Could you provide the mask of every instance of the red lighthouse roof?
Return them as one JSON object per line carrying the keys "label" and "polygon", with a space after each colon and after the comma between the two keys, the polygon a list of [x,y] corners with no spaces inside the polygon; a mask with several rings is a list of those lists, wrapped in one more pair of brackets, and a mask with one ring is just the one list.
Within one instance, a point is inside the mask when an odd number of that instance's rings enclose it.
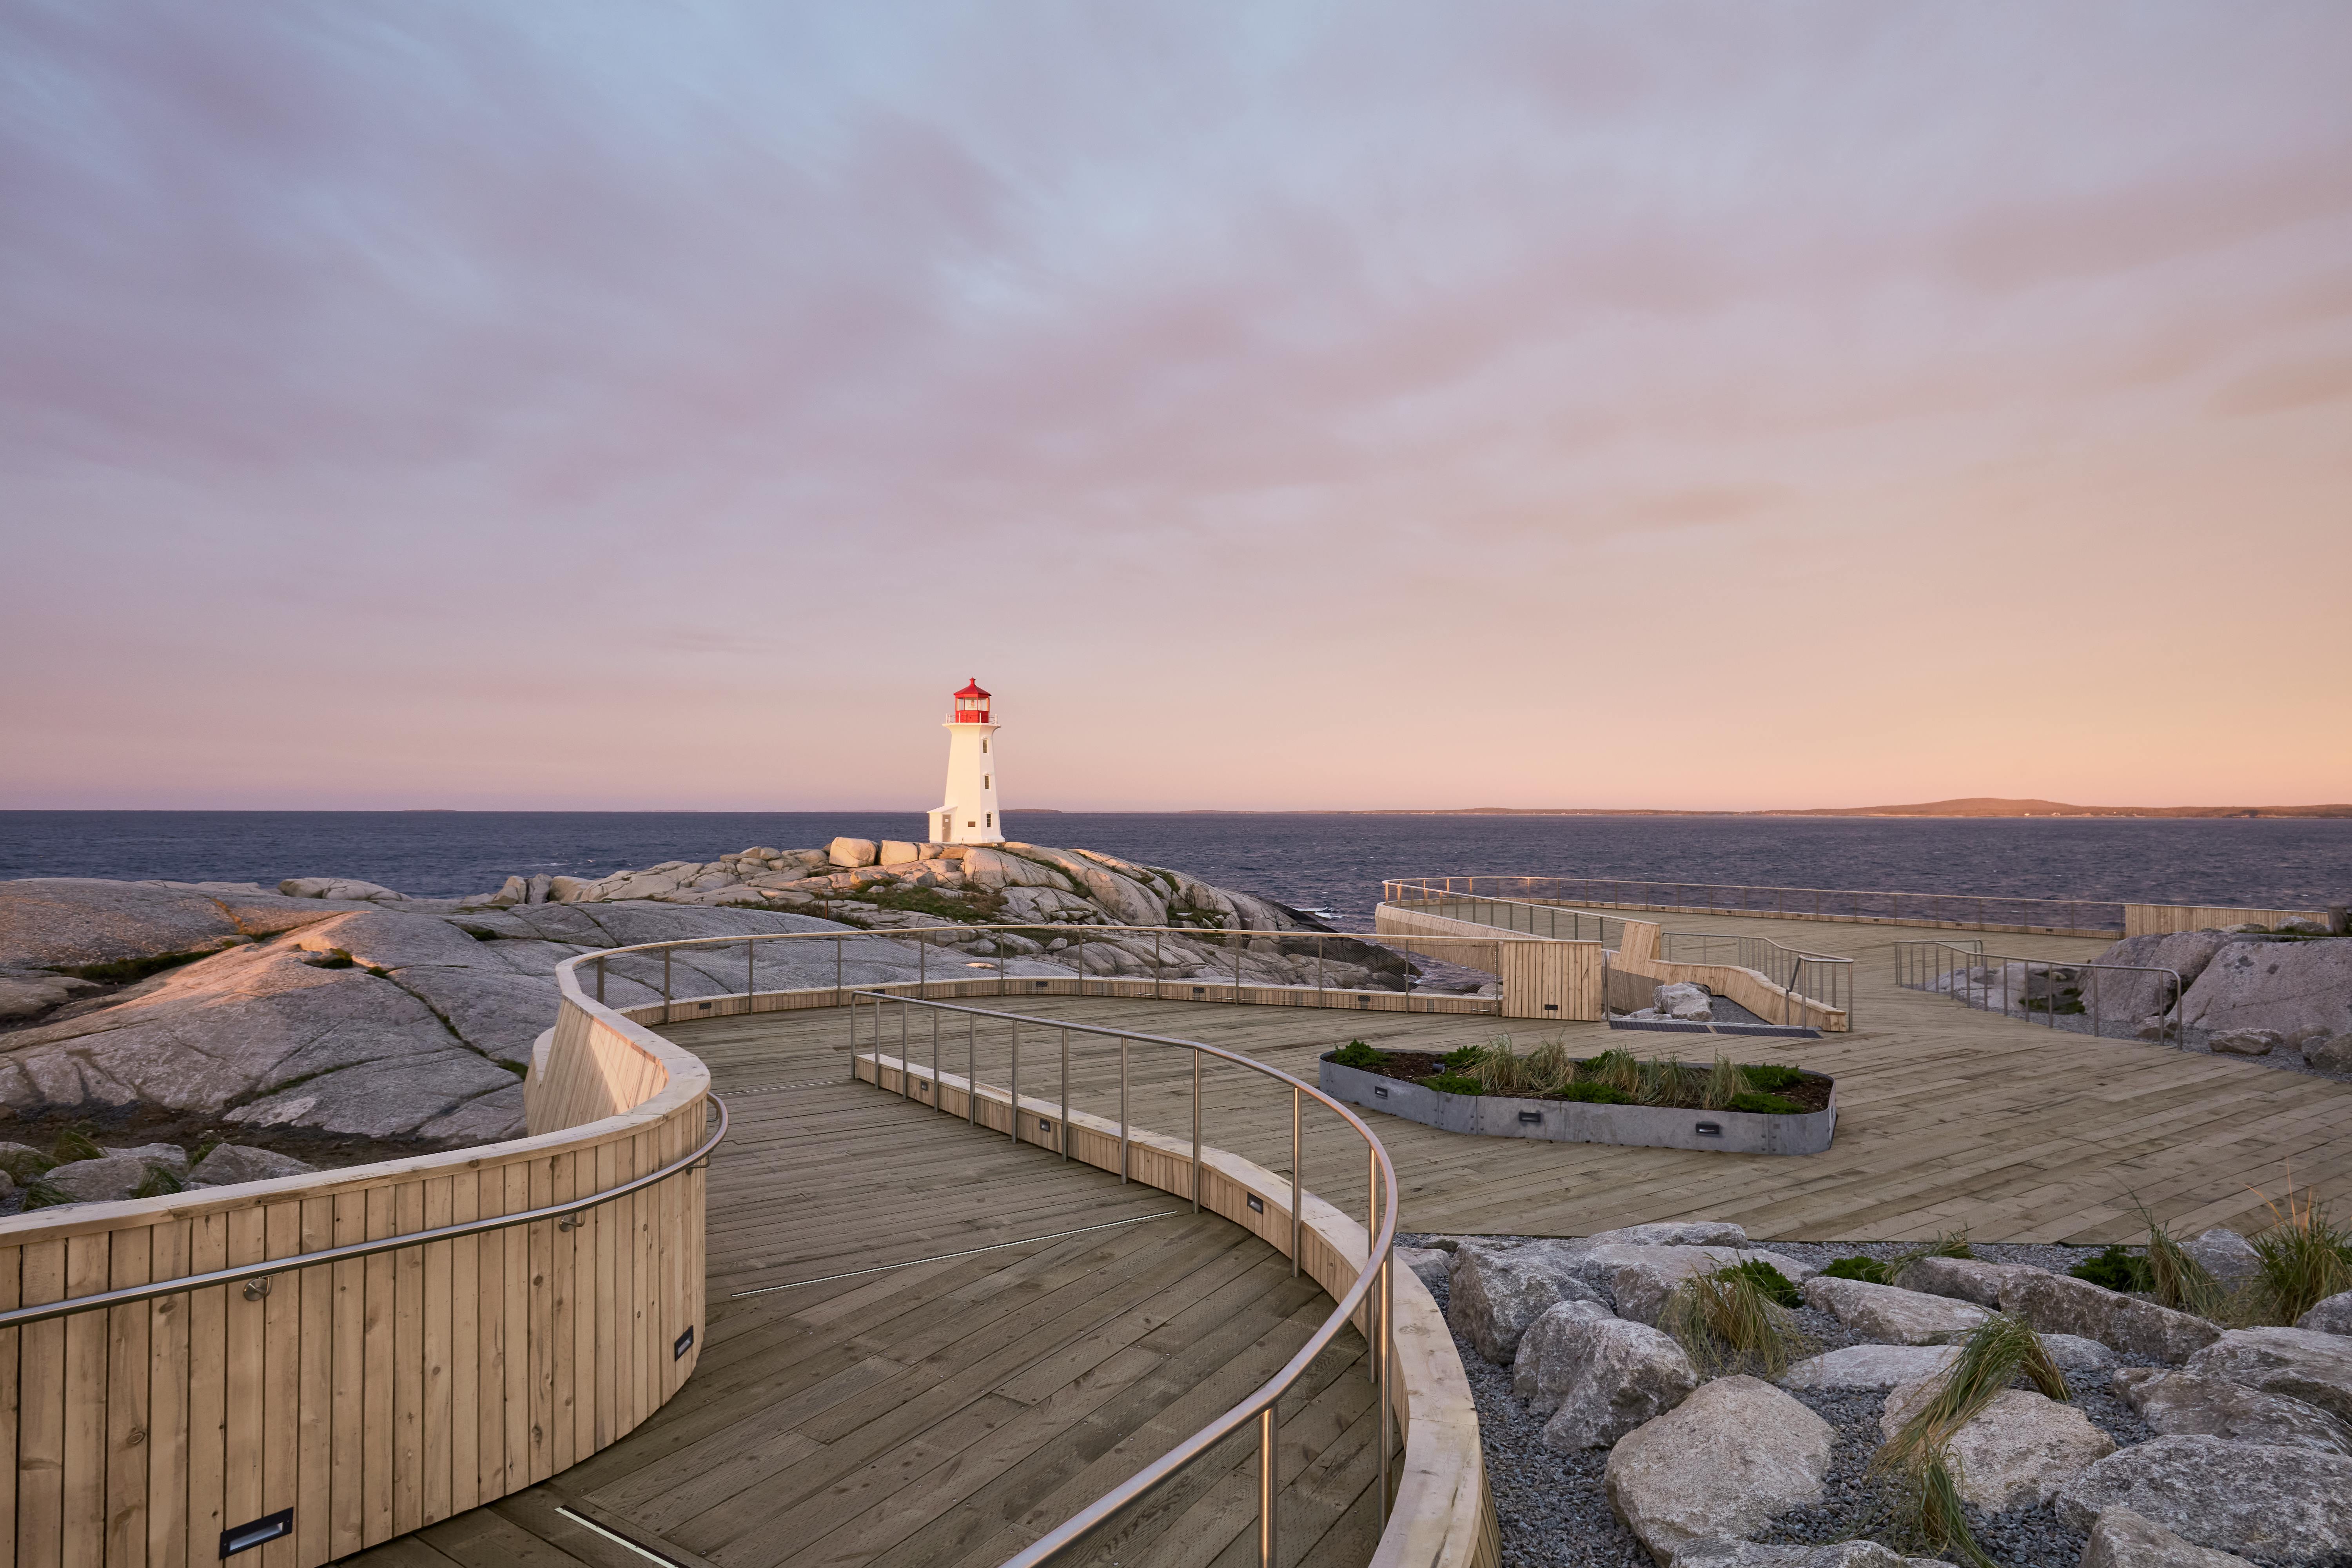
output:
{"label": "red lighthouse roof", "polygon": [[991,697],[991,693],[978,687],[975,677],[971,679],[967,687],[952,694],[956,699],[974,699],[986,700]]}

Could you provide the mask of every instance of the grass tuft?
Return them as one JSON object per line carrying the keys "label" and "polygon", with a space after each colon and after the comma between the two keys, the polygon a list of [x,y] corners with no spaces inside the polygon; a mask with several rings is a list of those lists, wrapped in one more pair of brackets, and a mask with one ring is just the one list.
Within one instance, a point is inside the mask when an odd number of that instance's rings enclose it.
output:
{"label": "grass tuft", "polygon": [[1732,1102],[1742,1096],[1752,1095],[1757,1092],[1745,1069],[1719,1054],[1712,1069],[1706,1078],[1702,1090],[1700,1109],[1721,1110],[1735,1109]]}
{"label": "grass tuft", "polygon": [[1775,1300],[1750,1268],[1761,1267],[1786,1287],[1789,1282],[1759,1259],[1690,1279],[1677,1286],[1661,1311],[1658,1326],[1676,1340],[1703,1377],[1710,1378],[1732,1371],[1749,1371],[1769,1378],[1778,1378],[1796,1356],[1811,1351],[1811,1342],[1793,1327],[1790,1310]]}
{"label": "grass tuft", "polygon": [[159,1164],[150,1164],[131,1196],[138,1198],[145,1198],[180,1193],[185,1190],[184,1182],[168,1167]]}
{"label": "grass tuft", "polygon": [[105,1152],[83,1128],[70,1128],[59,1132],[53,1144],[52,1151],[56,1163],[60,1164],[105,1158]]}
{"label": "grass tuft", "polygon": [[1931,1551],[1957,1554],[1964,1563],[1994,1568],[1969,1532],[1948,1446],[1950,1439],[2021,1375],[2044,1395],[2063,1402],[2071,1397],[2064,1378],[2031,1327],[2016,1318],[1996,1313],[1972,1331],[1935,1393],[1879,1450],[1873,1462],[1874,1472],[1894,1477],[1896,1527]]}
{"label": "grass tuft", "polygon": [[1821,1271],[1822,1277],[1891,1285],[1893,1281],[1893,1271],[1886,1263],[1865,1256],[1853,1256],[1836,1259]]}
{"label": "grass tuft", "polygon": [[2258,1258],[2257,1286],[2265,1298],[2266,1315],[2277,1323],[2291,1324],[2321,1300],[2352,1289],[2352,1231],[2332,1220],[2325,1205],[2305,1194],[2299,1204],[2290,1174],[2282,1206],[2258,1192],[2273,1216],[2273,1225],[2248,1239]]}

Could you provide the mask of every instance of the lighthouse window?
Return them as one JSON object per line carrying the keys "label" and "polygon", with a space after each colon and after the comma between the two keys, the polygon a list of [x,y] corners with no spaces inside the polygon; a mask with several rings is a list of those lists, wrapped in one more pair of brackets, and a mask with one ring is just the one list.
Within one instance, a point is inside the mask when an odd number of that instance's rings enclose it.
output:
{"label": "lighthouse window", "polygon": [[982,742],[982,750],[984,755],[988,752],[989,747],[987,739],[984,737]]}
{"label": "lighthouse window", "polygon": [[984,789],[992,787],[992,780],[991,775],[984,774],[983,779],[983,787]]}
{"label": "lighthouse window", "polygon": [[984,814],[989,826],[992,829],[992,813],[989,814]]}

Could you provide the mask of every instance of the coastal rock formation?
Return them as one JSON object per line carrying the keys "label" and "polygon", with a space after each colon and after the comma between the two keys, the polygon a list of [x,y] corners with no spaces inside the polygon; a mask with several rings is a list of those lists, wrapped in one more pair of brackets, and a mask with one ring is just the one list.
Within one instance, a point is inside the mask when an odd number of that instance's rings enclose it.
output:
{"label": "coastal rock formation", "polygon": [[[1402,955],[1349,936],[1296,936],[1302,921],[1266,900],[1092,852],[1015,845],[989,849],[839,840],[824,850],[751,850],[705,865],[675,864],[589,882],[556,877],[512,878],[499,893],[471,900],[414,900],[371,883],[328,877],[290,879],[274,891],[250,883],[140,883],[57,878],[0,882],[0,1102],[20,1118],[121,1114],[142,1108],[258,1129],[278,1128],[458,1146],[510,1136],[521,1130],[521,1073],[557,1011],[556,964],[583,952],[655,942],[801,931],[832,933],[838,942],[763,944],[749,969],[742,948],[676,953],[670,981],[677,996],[908,980],[992,958],[1011,975],[1209,975],[1262,984],[1404,989],[1413,973]],[[661,996],[662,961],[624,957],[606,966],[606,999],[626,1006]],[[1146,920],[1183,929],[1158,939],[1085,930]],[[971,923],[1034,920],[1029,936],[969,931]]]}
{"label": "coastal rock formation", "polygon": [[1660,1563],[1672,1563],[1698,1542],[1749,1536],[1782,1511],[1819,1501],[1831,1462],[1834,1433],[1827,1423],[1790,1395],[1751,1376],[1730,1376],[1705,1384],[1673,1409],[1634,1430],[1615,1444],[1603,1471],[1604,1489],[1620,1518]]}
{"label": "coastal rock formation", "polygon": [[2179,1010],[2179,1019],[2192,1028],[2215,1031],[2267,1030],[2289,1038],[2316,1035],[2325,1039],[2352,1030],[2352,940],[2326,939],[2287,942],[2238,942],[2222,949],[2190,986]]}
{"label": "coastal rock formation", "polygon": [[2239,1443],[2209,1436],[2165,1436],[2123,1448],[2090,1467],[2060,1489],[2054,1501],[2060,1520],[2071,1529],[2088,1530],[2107,1509],[2124,1507],[2198,1546],[2278,1562],[2327,1561],[2352,1549],[2352,1460],[2304,1448]]}

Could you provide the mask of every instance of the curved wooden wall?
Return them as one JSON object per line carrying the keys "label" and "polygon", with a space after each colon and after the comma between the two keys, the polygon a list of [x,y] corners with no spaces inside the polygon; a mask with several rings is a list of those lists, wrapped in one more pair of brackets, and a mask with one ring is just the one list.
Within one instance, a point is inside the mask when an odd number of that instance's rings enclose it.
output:
{"label": "curved wooden wall", "polygon": [[260,1568],[310,1568],[543,1480],[629,1432],[673,1394],[696,1364],[696,1346],[673,1353],[702,1317],[704,1175],[696,1168],[562,1223],[551,1220],[303,1269],[301,1253],[547,1205],[611,1188],[688,1153],[704,1138],[708,1071],[689,1055],[582,995],[567,973],[558,1026],[542,1038],[527,1091],[529,1136],[499,1144],[185,1194],[0,1218],[0,1310],[242,1265],[278,1266],[265,1293],[226,1284],[0,1331],[0,1563],[32,1568],[173,1568],[218,1561],[224,1533],[291,1510],[286,1534],[239,1556]]}

